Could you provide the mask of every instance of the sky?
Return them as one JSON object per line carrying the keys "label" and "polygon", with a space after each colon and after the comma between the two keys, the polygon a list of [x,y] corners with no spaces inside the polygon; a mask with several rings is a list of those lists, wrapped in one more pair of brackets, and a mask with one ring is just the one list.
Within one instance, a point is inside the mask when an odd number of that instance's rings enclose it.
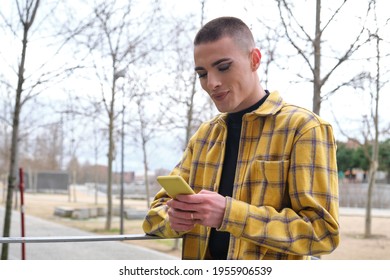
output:
{"label": "sky", "polygon": [[[322,104],[321,116],[334,125],[336,139],[346,140],[339,130],[335,118],[343,125],[343,130],[351,136],[354,132],[359,138],[359,126],[361,125],[362,115],[369,114],[370,102],[368,94],[355,91],[348,89],[339,93]],[[242,18],[252,29],[255,37],[263,31],[258,23],[258,18],[270,24],[280,23],[279,15],[275,5],[272,1],[230,0],[207,0],[205,11],[205,21],[220,16],[234,16]],[[312,83],[290,83],[289,80],[296,80],[296,72],[306,73],[307,69],[305,63],[291,51],[291,56],[285,63],[283,70],[272,68],[269,80],[269,91],[278,90],[286,101],[308,109],[312,109]],[[329,53],[330,49],[343,49],[356,34],[356,28],[361,20],[357,18],[357,14],[363,14],[366,0],[349,0],[342,15],[338,20],[337,25],[330,25],[326,40],[331,40],[332,44],[324,52]],[[158,153],[154,152],[156,148],[151,149],[150,155],[151,163],[151,169],[162,167],[172,169],[181,157],[181,152],[168,136],[154,144],[158,149]],[[181,16],[201,11],[199,1],[162,0],[164,10],[174,16]],[[298,18],[306,24],[312,24],[314,17],[313,6],[314,1],[304,0],[294,1],[298,12]],[[336,81],[345,79],[356,69],[366,63],[365,57],[370,56],[370,50],[363,51],[348,67],[344,67],[335,74]],[[126,169],[141,171],[140,160],[140,149],[136,147],[127,147],[127,154]],[[382,94],[381,99],[380,115],[384,122],[390,123],[390,111],[386,108],[390,101],[390,94]],[[33,57],[38,61],[49,57],[42,45],[37,45],[35,52],[39,53],[38,49],[42,48],[42,53]],[[13,44],[7,44],[7,55],[16,56],[17,46]],[[389,1],[381,0],[377,5],[381,5],[379,10],[385,12]],[[339,0],[331,0],[332,8],[336,7]],[[290,51],[292,50],[281,43],[278,47]],[[113,164],[118,171],[119,168],[119,160]],[[324,4],[324,14],[330,13]],[[100,164],[105,164],[104,156],[100,160]],[[67,97],[57,95],[56,98],[62,99]],[[263,56],[266,55],[266,50],[262,50]],[[388,35],[384,35],[389,43]],[[60,58],[58,63],[62,63]]]}

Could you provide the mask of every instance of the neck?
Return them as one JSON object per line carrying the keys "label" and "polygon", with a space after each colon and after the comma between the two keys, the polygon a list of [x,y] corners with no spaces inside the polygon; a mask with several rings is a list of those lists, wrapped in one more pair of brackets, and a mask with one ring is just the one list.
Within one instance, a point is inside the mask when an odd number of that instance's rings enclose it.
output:
{"label": "neck", "polygon": [[256,102],[247,108],[237,112],[230,113],[228,114],[228,118],[233,121],[239,120],[240,122],[244,114],[254,111],[263,104],[266,99],[266,95],[267,96],[269,92],[267,91],[263,91],[264,93],[260,99]]}
{"label": "neck", "polygon": [[[267,95],[266,91],[263,89],[260,83],[261,82],[257,82],[253,90],[254,94],[253,92],[251,99],[247,101],[246,108],[240,111],[245,111],[246,109],[251,107],[256,104],[261,100]],[[238,113],[236,112],[231,112],[234,113]]]}
{"label": "neck", "polygon": [[254,84],[253,92],[254,92],[252,100],[247,108],[252,106],[257,103],[267,95],[266,91],[265,91],[261,85],[257,75],[256,76],[257,83],[256,81]]}

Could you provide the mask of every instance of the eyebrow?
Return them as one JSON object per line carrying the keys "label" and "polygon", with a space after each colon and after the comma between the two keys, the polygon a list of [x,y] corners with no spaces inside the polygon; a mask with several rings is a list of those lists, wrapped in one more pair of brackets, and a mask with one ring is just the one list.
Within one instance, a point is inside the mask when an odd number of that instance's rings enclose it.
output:
{"label": "eyebrow", "polygon": [[[211,66],[214,67],[219,64],[223,62],[231,60],[230,58],[222,58],[212,63]],[[194,70],[197,71],[201,70],[205,70],[205,68],[201,66],[197,66],[199,67],[195,67]]]}

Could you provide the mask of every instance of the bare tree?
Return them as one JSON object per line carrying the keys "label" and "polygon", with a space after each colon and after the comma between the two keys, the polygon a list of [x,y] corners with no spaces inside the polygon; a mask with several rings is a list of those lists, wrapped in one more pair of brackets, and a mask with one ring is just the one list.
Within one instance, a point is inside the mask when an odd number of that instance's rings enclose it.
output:
{"label": "bare tree", "polygon": [[[21,7],[19,2],[16,2],[18,6],[18,10],[19,20],[22,25],[23,32],[21,56],[18,69],[18,79],[15,100],[12,125],[11,153],[10,158],[10,169],[8,177],[8,188],[6,204],[6,209],[4,223],[3,236],[8,237],[10,233],[11,219],[12,203],[13,191],[16,186],[18,163],[17,164],[18,156],[19,128],[19,123],[20,113],[23,103],[22,95],[25,78],[25,69],[27,48],[29,31],[30,31],[35,19],[39,7],[40,1],[36,0],[37,1],[28,1],[24,7]],[[2,259],[8,259],[8,244],[3,244],[2,251]]]}
{"label": "bare tree", "polygon": [[[365,157],[369,160],[368,188],[365,219],[364,237],[368,238],[372,236],[371,225],[372,196],[375,189],[376,177],[379,164],[378,160],[379,156],[379,144],[380,136],[388,134],[390,130],[385,124],[383,130],[380,126],[380,96],[384,87],[389,81],[384,79],[384,74],[382,69],[385,64],[382,59],[389,56],[390,52],[383,54],[381,50],[388,49],[381,46],[383,40],[382,35],[386,32],[382,32],[381,28],[385,29],[388,21],[385,26],[380,27],[378,24],[376,0],[371,0],[369,4],[373,14],[375,30],[368,30],[374,51],[375,55],[372,59],[371,57],[364,59],[368,63],[374,65],[372,72],[365,71],[348,81],[346,81],[346,84],[364,92],[368,92],[370,96],[370,114],[363,115],[362,129],[359,134],[363,137],[360,141],[358,137],[351,137],[352,134],[345,131],[335,117],[335,119],[342,133],[350,140],[360,145],[363,149]],[[372,67],[364,67],[369,70]]]}
{"label": "bare tree", "polygon": [[[115,144],[116,122],[121,112],[117,103],[118,95],[120,92],[118,83],[120,79],[124,78],[129,66],[141,61],[151,52],[153,44],[157,45],[156,39],[153,35],[158,25],[154,24],[158,17],[158,1],[153,1],[148,15],[146,12],[140,15],[135,12],[136,8],[135,4],[131,1],[124,3],[120,1],[113,0],[111,1],[103,1],[94,7],[94,11],[85,30],[81,32],[78,40],[84,40],[83,44],[87,46],[91,55],[96,73],[101,87],[101,103],[106,113],[108,142],[107,160],[108,164],[107,185],[107,214],[105,227],[108,231],[111,227],[112,213],[112,178],[113,161],[115,157]],[[131,95],[131,91],[127,94]]]}
{"label": "bare tree", "polygon": [[[292,1],[280,0],[276,0],[278,5],[280,17],[284,28],[286,37],[288,41],[309,68],[311,75],[309,79],[313,84],[313,102],[312,109],[315,113],[320,114],[321,106],[321,102],[337,91],[332,89],[327,93],[322,92],[323,86],[327,83],[329,79],[342,64],[349,60],[352,55],[362,47],[369,39],[364,35],[365,27],[364,26],[358,31],[354,40],[350,42],[341,55],[337,55],[334,51],[335,58],[333,64],[325,74],[322,73],[324,69],[322,64],[325,57],[323,53],[323,47],[326,42],[325,37],[325,33],[336,19],[341,16],[341,13],[348,0],[341,1],[337,7],[325,18],[323,18],[322,4],[322,0],[316,0],[315,11],[315,23],[314,34],[307,29],[304,24],[294,12],[294,5]],[[301,74],[298,74],[299,78],[303,78]],[[370,9],[368,5],[367,14]],[[332,63],[329,59],[328,63]]]}
{"label": "bare tree", "polygon": [[[9,60],[5,65],[10,71],[6,71],[8,81],[14,78],[10,76],[10,72],[18,78],[15,89],[15,100],[12,106],[12,133],[10,146],[10,162],[8,176],[7,197],[4,223],[3,236],[9,236],[10,231],[11,219],[12,196],[17,182],[17,176],[19,156],[19,145],[22,135],[20,134],[21,118],[22,109],[28,101],[35,99],[39,94],[46,90],[52,85],[70,75],[76,67],[69,66],[69,62],[54,63],[55,58],[63,49],[67,40],[64,42],[58,42],[56,27],[61,28],[61,24],[57,20],[56,25],[52,25],[50,21],[55,15],[60,2],[53,2],[48,5],[42,6],[40,0],[16,0],[12,5],[11,13],[4,14],[2,9],[0,16],[4,24],[2,27],[6,33],[5,39],[12,38],[19,41],[21,49],[17,59],[18,63],[17,67],[14,67],[13,60]],[[27,56],[29,52],[37,51],[37,42],[41,40],[45,42],[44,46],[51,49],[50,53],[48,52],[38,60],[33,58],[39,57],[39,55],[33,56]],[[2,251],[2,259],[8,259],[8,244],[3,244]],[[35,44],[35,48],[29,48],[30,44]],[[12,88],[12,82],[5,83]],[[40,32],[45,32],[45,36],[41,36]],[[9,57],[14,56],[9,53]]]}
{"label": "bare tree", "polygon": [[[379,152],[379,137],[381,133],[379,125],[379,108],[380,96],[383,87],[388,81],[382,83],[382,61],[383,57],[381,43],[383,39],[381,33],[381,28],[378,26],[377,9],[376,5],[378,1],[373,0],[369,2],[373,7],[375,30],[370,34],[373,40],[375,47],[375,69],[376,73],[371,80],[374,86],[372,90],[369,90],[372,102],[373,103],[371,115],[372,123],[372,127],[366,118],[367,135],[372,135],[372,151],[371,156],[368,157],[370,161],[370,166],[368,179],[369,179],[366,208],[365,227],[364,235],[366,238],[372,236],[371,228],[371,224],[372,195],[375,188],[376,176],[379,164],[378,162]],[[371,134],[371,127],[375,130]],[[390,55],[388,52],[386,56]]]}

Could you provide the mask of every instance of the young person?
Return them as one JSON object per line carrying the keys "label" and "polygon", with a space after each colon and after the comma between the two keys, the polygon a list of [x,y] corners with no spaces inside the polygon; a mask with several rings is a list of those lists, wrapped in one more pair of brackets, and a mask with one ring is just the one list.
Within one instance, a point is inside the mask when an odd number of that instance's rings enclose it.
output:
{"label": "young person", "polygon": [[145,233],[165,237],[183,236],[183,259],[306,259],[311,256],[331,253],[339,244],[338,205],[338,187],[335,142],[331,125],[308,110],[285,103],[278,92],[269,92],[261,87],[257,72],[261,59],[260,49],[256,48],[252,32],[239,18],[221,17],[211,21],[199,30],[194,41],[194,52],[195,70],[198,74],[202,88],[207,92],[221,113],[213,119],[202,124],[190,140],[181,160],[171,174],[182,176],[195,191],[196,195],[180,195],[172,200],[163,189],[156,196],[143,224]]}

